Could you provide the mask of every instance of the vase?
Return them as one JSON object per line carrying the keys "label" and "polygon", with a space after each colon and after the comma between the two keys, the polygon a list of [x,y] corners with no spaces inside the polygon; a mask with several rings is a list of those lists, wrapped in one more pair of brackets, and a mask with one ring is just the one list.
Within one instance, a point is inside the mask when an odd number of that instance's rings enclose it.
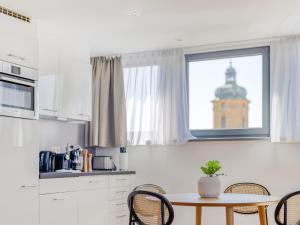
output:
{"label": "vase", "polygon": [[201,177],[198,182],[198,191],[199,195],[203,198],[217,198],[220,196],[221,192],[221,181],[219,176],[214,176],[210,177],[208,176],[206,177]]}

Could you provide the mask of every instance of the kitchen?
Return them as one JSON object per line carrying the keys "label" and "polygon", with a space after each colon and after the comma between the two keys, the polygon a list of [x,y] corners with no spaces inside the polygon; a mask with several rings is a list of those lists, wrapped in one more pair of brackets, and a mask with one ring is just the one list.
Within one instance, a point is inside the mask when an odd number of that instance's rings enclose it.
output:
{"label": "kitchen", "polygon": [[[286,208],[289,198],[300,195],[300,174],[297,169],[300,153],[300,104],[298,100],[300,83],[299,60],[300,55],[299,2],[292,0],[256,0],[248,2],[231,0],[225,2],[202,0],[149,1],[145,0],[92,0],[88,1],[68,0],[36,1],[0,0],[0,138],[1,148],[0,225],[88,225],[163,224],[167,216],[168,224],[183,225],[262,224],[293,225],[300,222],[299,199]],[[143,219],[152,221],[141,223],[136,212],[142,209],[147,212]],[[140,209],[134,195],[152,195],[145,198]],[[167,213],[163,214],[163,203],[155,209],[154,197],[165,203]]]}
{"label": "kitchen", "polygon": [[[92,87],[90,57],[87,49],[75,42],[65,42],[59,37],[53,37],[39,28],[36,22],[27,18],[26,21],[1,13],[0,18],[1,28],[6,31],[1,36],[0,59],[1,87],[1,115],[0,120],[1,132],[2,156],[3,162],[1,167],[3,171],[7,171],[2,176],[1,201],[0,205],[1,213],[1,221],[6,224],[44,225],[61,224],[67,225],[82,224],[124,224],[128,222],[127,196],[135,184],[135,171],[128,171],[128,163],[123,164],[123,171],[120,171],[118,159],[113,160],[111,155],[105,157],[101,154],[97,157],[97,150],[92,147],[95,158],[92,169],[92,154],[83,149],[87,144],[87,129],[91,116]],[[9,9],[1,8],[1,12],[7,10],[9,15]],[[118,168],[113,164],[116,160]]]}

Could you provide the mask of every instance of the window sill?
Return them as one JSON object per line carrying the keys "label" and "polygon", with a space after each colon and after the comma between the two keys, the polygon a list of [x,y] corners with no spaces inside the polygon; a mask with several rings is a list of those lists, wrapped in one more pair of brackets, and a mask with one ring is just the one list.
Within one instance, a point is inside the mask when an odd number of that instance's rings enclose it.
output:
{"label": "window sill", "polygon": [[207,137],[205,138],[199,138],[191,139],[187,142],[196,142],[213,141],[255,141],[266,140],[270,141],[270,137],[211,137]]}

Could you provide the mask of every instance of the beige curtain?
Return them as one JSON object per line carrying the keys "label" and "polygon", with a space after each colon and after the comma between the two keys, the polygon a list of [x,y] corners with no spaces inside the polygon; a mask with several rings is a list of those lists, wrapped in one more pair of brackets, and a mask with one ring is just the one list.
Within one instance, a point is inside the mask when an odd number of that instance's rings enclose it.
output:
{"label": "beige curtain", "polygon": [[93,95],[92,108],[92,120],[90,128],[90,146],[109,147],[119,147],[126,146],[126,120],[125,97],[124,92],[123,71],[120,57],[95,57],[91,59],[92,67],[92,78],[93,86],[92,91]]}

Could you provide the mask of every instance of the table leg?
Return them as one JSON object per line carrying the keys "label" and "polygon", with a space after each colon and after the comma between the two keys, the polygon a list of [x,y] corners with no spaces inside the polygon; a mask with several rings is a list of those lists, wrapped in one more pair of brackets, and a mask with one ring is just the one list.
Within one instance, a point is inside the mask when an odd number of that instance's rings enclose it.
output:
{"label": "table leg", "polygon": [[260,223],[262,225],[267,225],[266,211],[266,207],[264,206],[258,206],[259,215]]}
{"label": "table leg", "polygon": [[201,225],[202,213],[202,207],[200,206],[196,206],[196,225]]}
{"label": "table leg", "polygon": [[233,207],[226,207],[226,225],[234,225],[234,214]]}

